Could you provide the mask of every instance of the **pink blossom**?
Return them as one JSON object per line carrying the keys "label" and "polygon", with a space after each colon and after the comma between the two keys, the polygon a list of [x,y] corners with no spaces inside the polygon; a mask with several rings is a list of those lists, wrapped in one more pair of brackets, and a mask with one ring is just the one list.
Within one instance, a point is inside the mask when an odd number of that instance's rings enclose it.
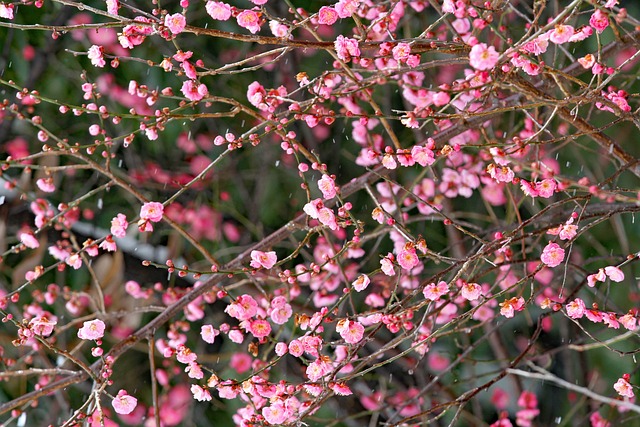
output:
{"label": "pink blossom", "polygon": [[339,227],[333,211],[326,207],[322,207],[318,212],[318,221],[332,230],[337,230]]}
{"label": "pink blossom", "polygon": [[271,310],[269,314],[272,321],[276,324],[281,325],[287,322],[292,315],[293,311],[291,305],[287,301],[285,297],[281,296],[276,296],[271,302]]}
{"label": "pink blossom", "polygon": [[334,181],[330,176],[325,174],[318,182],[318,186],[323,194],[324,199],[330,199],[334,198],[337,194],[337,189],[336,185]]}
{"label": "pink blossom", "polygon": [[202,401],[209,401],[213,398],[212,397],[208,389],[207,389],[195,384],[194,383],[191,387],[191,393],[192,393],[195,400]]}
{"label": "pink blossom", "polygon": [[579,64],[580,63],[583,68],[588,69],[592,67],[595,63],[596,58],[595,57],[595,56],[591,54],[588,54],[583,57],[579,58],[578,59]]}
{"label": "pink blossom", "polygon": [[358,292],[360,292],[366,289],[370,283],[370,278],[366,275],[360,275],[352,284],[353,289],[357,291]]}
{"label": "pink blossom", "polygon": [[283,401],[279,400],[274,401],[276,402],[272,402],[270,406],[263,407],[261,412],[265,420],[268,424],[275,425],[283,425],[288,418],[292,415],[292,411],[286,408]]}
{"label": "pink blossom", "polygon": [[358,322],[346,319],[341,319],[336,326],[336,330],[347,343],[351,344],[355,344],[361,341],[363,337],[364,331],[364,326]]}
{"label": "pink blossom", "polygon": [[88,51],[88,57],[91,61],[92,65],[100,68],[104,67],[106,63],[103,56],[103,46],[92,45]]}
{"label": "pink blossom", "polygon": [[257,319],[253,320],[249,320],[246,328],[254,337],[259,338],[265,337],[270,334],[272,329],[270,323],[263,319]]}
{"label": "pink blossom", "polygon": [[331,382],[330,384],[329,382],[329,387],[336,395],[343,396],[352,395],[353,393],[349,387],[343,382]]}
{"label": "pink blossom", "polygon": [[433,151],[426,147],[417,145],[412,147],[411,151],[411,155],[415,161],[417,163],[424,167],[431,165],[435,162],[435,155]]}
{"label": "pink blossom", "polygon": [[448,293],[449,287],[447,283],[441,280],[438,284],[431,283],[424,288],[423,293],[424,297],[432,301],[436,301],[442,296]]}
{"label": "pink blossom", "polygon": [[564,258],[565,252],[557,243],[549,242],[543,250],[541,257],[542,262],[549,267],[555,267],[559,265],[563,262]]}
{"label": "pink blossom", "polygon": [[300,357],[304,352],[304,345],[299,340],[295,339],[289,343],[288,348],[289,353],[295,357]]}
{"label": "pink blossom", "polygon": [[272,21],[269,21],[269,27],[273,35],[280,38],[290,38],[292,37],[289,32],[289,28],[287,25],[283,24],[278,21],[274,20],[270,20]]}
{"label": "pink blossom", "polygon": [[170,30],[172,34],[177,34],[182,33],[186,26],[186,20],[185,16],[180,13],[176,13],[174,14],[168,14],[165,16],[164,25]]}
{"label": "pink blossom", "polygon": [[622,316],[618,319],[621,325],[622,324],[626,329],[631,330],[635,330],[636,328],[637,322],[637,318],[630,312],[623,316]]}
{"label": "pink blossom", "polygon": [[500,56],[493,46],[488,46],[484,43],[479,43],[472,47],[469,56],[470,61],[470,65],[477,70],[483,71],[492,69],[496,64]]}
{"label": "pink blossom", "polygon": [[245,294],[237,297],[235,301],[227,306],[224,311],[233,317],[241,321],[249,319],[257,314],[257,303],[254,298],[247,294]]}
{"label": "pink blossom", "polygon": [[347,62],[353,57],[360,57],[361,53],[359,47],[358,41],[355,39],[349,38],[339,35],[334,43],[334,47],[335,47],[338,58],[342,60]]}
{"label": "pink blossom", "polygon": [[557,182],[553,179],[544,179],[543,181],[536,183],[536,191],[540,197],[547,198],[552,197],[557,187]]}
{"label": "pink blossom", "polygon": [[141,208],[140,215],[140,219],[153,222],[158,222],[162,219],[164,211],[164,207],[162,203],[156,202],[146,202]]}
{"label": "pink blossom", "polygon": [[112,15],[118,15],[119,4],[119,0],[106,0],[107,12],[108,13]]}
{"label": "pink blossom", "polygon": [[3,18],[11,20],[14,18],[14,5],[10,3],[8,5],[3,2],[0,2],[0,18]]}
{"label": "pink blossom", "polygon": [[420,262],[414,247],[406,245],[398,254],[397,261],[400,266],[406,270],[410,270],[417,266]]}
{"label": "pink blossom", "polygon": [[222,2],[214,1],[207,1],[205,8],[207,12],[213,19],[218,20],[225,21],[229,19],[232,14],[231,7],[227,4]]}
{"label": "pink blossom", "polygon": [[470,301],[478,299],[482,294],[482,289],[480,285],[476,283],[464,283],[461,289],[461,293],[462,297]]}
{"label": "pink blossom", "polygon": [[277,260],[277,256],[275,251],[266,252],[254,250],[251,253],[252,260],[250,263],[251,267],[256,268],[261,268],[270,269],[276,264]]}
{"label": "pink blossom", "polygon": [[137,400],[135,397],[128,395],[125,390],[120,390],[117,395],[112,401],[112,405],[116,413],[123,415],[130,414],[136,408],[137,404]]}
{"label": "pink blossom", "polygon": [[90,321],[85,321],[82,328],[78,329],[77,335],[80,339],[91,340],[98,340],[104,336],[105,326],[104,322],[98,319]]}
{"label": "pink blossom", "polygon": [[392,50],[393,58],[399,62],[403,62],[407,60],[411,52],[411,46],[407,43],[400,42]]}
{"label": "pink blossom", "polygon": [[384,274],[388,276],[394,276],[395,272],[393,263],[392,259],[393,255],[392,254],[388,254],[388,255],[381,259],[380,264],[381,264],[381,268]]}
{"label": "pink blossom", "polygon": [[596,31],[599,34],[603,32],[609,25],[608,15],[600,9],[596,9],[590,18],[589,23]]}
{"label": "pink blossom", "polygon": [[311,381],[318,381],[326,375],[331,371],[331,365],[325,361],[320,357],[308,365],[306,370],[306,374]]}
{"label": "pink blossom", "polygon": [[525,303],[524,298],[520,297],[518,298],[514,297],[510,299],[503,302],[499,304],[501,308],[500,309],[500,313],[507,318],[511,318],[514,316],[515,312],[523,310]]}
{"label": "pink blossom", "polygon": [[209,95],[207,86],[204,84],[199,84],[194,80],[186,80],[181,87],[181,91],[185,97],[191,101],[199,101]]}
{"label": "pink blossom", "polygon": [[260,15],[256,12],[252,10],[245,10],[240,12],[236,18],[238,25],[249,30],[253,34],[257,33],[260,29],[261,22]]}
{"label": "pink blossom", "polygon": [[337,12],[334,8],[328,6],[324,6],[319,9],[318,15],[318,23],[325,25],[333,25],[337,20],[339,16]]}
{"label": "pink blossom", "polygon": [[49,314],[43,314],[32,318],[29,322],[29,328],[36,334],[45,337],[51,334],[53,330],[57,323],[57,317]]}
{"label": "pink blossom", "polygon": [[585,313],[585,306],[584,301],[579,298],[577,298],[572,301],[566,305],[567,314],[570,318],[575,319],[579,319],[583,317]]}
{"label": "pink blossom", "polygon": [[613,387],[620,396],[628,398],[632,398],[634,397],[634,393],[633,388],[629,382],[624,378],[619,378]]}
{"label": "pink blossom", "polygon": [[38,188],[42,191],[47,193],[51,193],[55,191],[55,187],[54,182],[52,177],[47,177],[49,178],[41,178],[36,181]]}
{"label": "pink blossom", "polygon": [[125,215],[120,212],[117,216],[112,219],[110,231],[113,236],[120,238],[126,237],[126,230],[128,226],[128,223]]}
{"label": "pink blossom", "polygon": [[70,255],[70,256],[66,258],[65,263],[70,266],[77,270],[78,269],[82,266],[82,260],[81,256],[77,253],[75,253]]}
{"label": "pink blossom", "polygon": [[556,25],[556,27],[548,33],[550,41],[556,44],[562,44],[568,41],[573,36],[575,31],[573,27],[569,25],[564,25]]}
{"label": "pink blossom", "polygon": [[40,244],[38,240],[35,236],[33,232],[29,231],[30,232],[24,232],[20,233],[19,237],[21,242],[26,246],[29,248],[33,249],[37,248],[41,245]]}
{"label": "pink blossom", "polygon": [[286,343],[282,342],[278,342],[275,347],[275,352],[280,358],[288,352],[288,347]]}
{"label": "pink blossom", "polygon": [[214,341],[216,336],[220,334],[220,331],[216,329],[211,325],[210,324],[206,324],[201,327],[201,331],[200,333],[203,340],[211,345]]}
{"label": "pink blossom", "polygon": [[611,281],[616,282],[620,282],[624,281],[625,276],[623,272],[622,272],[620,268],[613,266],[608,266],[604,268],[605,274],[609,277]]}

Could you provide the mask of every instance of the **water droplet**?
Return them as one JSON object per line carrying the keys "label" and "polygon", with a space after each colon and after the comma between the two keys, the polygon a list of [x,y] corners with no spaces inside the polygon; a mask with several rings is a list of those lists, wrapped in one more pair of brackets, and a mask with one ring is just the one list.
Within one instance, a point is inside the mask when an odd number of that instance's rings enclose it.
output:
{"label": "water droplet", "polygon": [[275,162],[275,166],[278,167],[280,163],[280,160],[278,160]]}
{"label": "water droplet", "polygon": [[411,375],[415,374],[414,373],[414,371],[412,370],[408,370],[408,374]]}
{"label": "water droplet", "polygon": [[5,200],[5,196],[3,195],[4,196],[0,196],[0,205],[4,204]]}
{"label": "water droplet", "polygon": [[97,202],[97,208],[101,210],[103,206],[103,199],[101,198],[99,198]]}

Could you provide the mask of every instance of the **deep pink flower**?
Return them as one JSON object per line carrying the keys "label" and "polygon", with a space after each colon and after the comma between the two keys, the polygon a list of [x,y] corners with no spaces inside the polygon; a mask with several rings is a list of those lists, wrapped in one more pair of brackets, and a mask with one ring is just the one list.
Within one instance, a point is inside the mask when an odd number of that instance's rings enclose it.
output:
{"label": "deep pink flower", "polygon": [[254,320],[249,320],[246,328],[254,337],[259,338],[265,337],[270,334],[272,329],[270,323],[263,319],[258,319]]}
{"label": "deep pink flower", "polygon": [[291,305],[287,301],[285,297],[281,296],[277,296],[272,300],[271,305],[270,317],[275,324],[281,325],[287,322],[292,315],[293,311]]}
{"label": "deep pink flower", "polygon": [[579,298],[577,298],[572,301],[566,305],[567,314],[570,318],[575,319],[579,319],[583,317],[585,313],[586,308],[584,302]]}
{"label": "deep pink flower", "polygon": [[496,64],[499,58],[499,54],[492,45],[488,47],[485,43],[479,43],[472,47],[469,56],[470,61],[470,65],[477,70],[483,71],[492,69]]}
{"label": "deep pink flower", "polygon": [[596,31],[599,34],[603,32],[609,25],[608,15],[600,9],[596,9],[590,18],[589,23]]}
{"label": "deep pink flower", "polygon": [[359,47],[358,41],[355,39],[349,38],[339,35],[334,43],[337,55],[340,59],[347,62],[353,57],[360,57],[361,53]]}
{"label": "deep pink flower", "polygon": [[186,80],[181,87],[181,91],[185,97],[191,101],[199,101],[209,95],[207,85],[201,83],[201,84],[194,80]]}
{"label": "deep pink flower", "polygon": [[346,319],[341,319],[336,326],[336,330],[347,343],[351,344],[355,344],[361,341],[363,337],[364,333],[364,326],[358,322]]}
{"label": "deep pink flower", "polygon": [[564,258],[565,252],[557,243],[549,242],[543,250],[541,257],[542,262],[549,267],[555,267],[559,265],[563,262]]}
{"label": "deep pink flower", "polygon": [[77,335],[80,339],[91,340],[96,340],[101,338],[104,336],[105,326],[104,322],[98,319],[90,321],[85,321],[82,328],[78,329]]}
{"label": "deep pink flower", "polygon": [[112,405],[116,413],[123,415],[130,414],[136,408],[137,404],[137,400],[135,397],[128,395],[125,390],[120,390],[117,395],[112,401]]}

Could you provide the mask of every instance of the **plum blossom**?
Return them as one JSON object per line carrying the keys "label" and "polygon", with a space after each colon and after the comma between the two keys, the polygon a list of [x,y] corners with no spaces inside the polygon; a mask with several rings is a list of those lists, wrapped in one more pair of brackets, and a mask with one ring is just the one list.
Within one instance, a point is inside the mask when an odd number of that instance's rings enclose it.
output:
{"label": "plum blossom", "polygon": [[106,0],[107,12],[108,13],[112,15],[118,15],[118,10],[120,6],[118,0]]}
{"label": "plum blossom", "polygon": [[261,20],[260,15],[256,12],[252,10],[245,10],[240,12],[236,18],[238,25],[249,30],[253,34],[257,33],[260,29]]}
{"label": "plum blossom", "polygon": [[41,245],[40,244],[38,240],[35,236],[33,232],[29,231],[30,232],[24,232],[20,233],[19,237],[21,242],[27,247],[33,249],[37,248]]}
{"label": "plum blossom", "polygon": [[325,174],[318,182],[318,186],[323,194],[324,199],[331,199],[335,197],[337,193],[337,188],[334,180],[330,176]]}
{"label": "plum blossom", "polygon": [[482,289],[480,285],[476,283],[464,283],[461,289],[461,293],[462,297],[470,301],[478,299],[482,294]]}
{"label": "plum blossom", "polygon": [[126,237],[126,230],[128,226],[128,223],[125,215],[120,212],[117,216],[112,219],[110,231],[113,236],[120,238]]}
{"label": "plum blossom", "polygon": [[287,322],[292,315],[293,311],[291,305],[287,301],[285,297],[281,296],[276,296],[271,302],[271,309],[269,314],[272,321],[276,324],[281,325]]}
{"label": "plum blossom", "polygon": [[325,25],[333,25],[337,21],[339,17],[337,11],[332,7],[326,6],[320,8],[318,15],[318,23]]}
{"label": "plum blossom", "polygon": [[556,27],[548,33],[550,41],[556,44],[562,44],[568,41],[573,36],[575,31],[573,27],[569,25],[559,24],[561,25],[556,25]]}
{"label": "plum blossom", "polygon": [[210,344],[214,342],[216,336],[220,334],[220,330],[215,329],[212,325],[206,324],[201,327],[201,336],[204,341]]}
{"label": "plum blossom", "polygon": [[146,220],[153,222],[159,222],[162,218],[164,211],[164,207],[162,203],[156,202],[147,202],[141,207],[140,216],[141,219]]}
{"label": "plum blossom", "polygon": [[496,64],[499,58],[499,54],[492,45],[488,47],[485,43],[479,43],[472,47],[469,56],[470,61],[470,65],[477,70],[483,71],[492,69]]}
{"label": "plum blossom", "polygon": [[577,298],[572,301],[566,305],[567,314],[570,318],[574,319],[578,319],[583,317],[585,313],[585,306],[584,301],[579,298]]}
{"label": "plum blossom", "polygon": [[338,58],[344,61],[349,61],[353,57],[360,57],[361,53],[359,47],[358,41],[355,39],[349,38],[339,35],[335,41],[334,44]]}
{"label": "plum blossom", "polygon": [[593,29],[595,29],[598,34],[602,33],[609,25],[608,15],[600,9],[596,9],[590,18],[589,23]]}
{"label": "plum blossom", "polygon": [[336,326],[336,330],[347,343],[351,344],[355,344],[361,341],[363,337],[364,333],[364,326],[361,324],[359,322],[347,319],[341,319]]}
{"label": "plum blossom", "polygon": [[553,242],[549,242],[543,250],[541,257],[542,262],[549,267],[555,267],[559,265],[563,262],[564,258],[565,252],[558,244]]}
{"label": "plum blossom", "polygon": [[85,321],[82,328],[78,329],[77,335],[80,339],[91,340],[98,340],[104,336],[105,326],[104,322],[98,319],[90,321]]}
{"label": "plum blossom", "polygon": [[613,387],[620,396],[630,398],[634,398],[634,393],[633,388],[628,381],[628,374],[622,377],[624,378],[619,378]]}
{"label": "plum blossom", "polygon": [[194,80],[186,80],[181,87],[181,91],[185,97],[191,101],[199,101],[208,96],[208,89],[206,85],[198,82]]}
{"label": "plum blossom", "polygon": [[432,301],[436,301],[442,296],[448,293],[449,287],[447,283],[443,281],[437,282],[439,284],[431,283],[424,288],[423,293],[424,297]]}
{"label": "plum blossom", "polygon": [[92,65],[100,68],[104,67],[106,63],[103,56],[103,46],[92,45],[88,51],[88,57],[91,61]]}
{"label": "plum blossom", "polygon": [[507,318],[512,318],[516,311],[522,311],[524,307],[525,303],[524,298],[520,297],[518,298],[514,297],[499,304],[501,308],[500,309],[500,313]]}
{"label": "plum blossom", "polygon": [[270,269],[276,264],[277,260],[277,256],[275,251],[265,252],[256,250],[252,250],[251,255],[252,260],[250,263],[251,267],[256,268],[261,268]]}
{"label": "plum blossom", "polygon": [[227,4],[222,2],[214,1],[208,1],[205,6],[205,9],[212,19],[224,21],[228,20],[232,15],[231,7]]}
{"label": "plum blossom", "polygon": [[184,15],[180,13],[173,14],[167,14],[165,17],[164,24],[174,35],[183,32],[186,26],[186,19]]}
{"label": "plum blossom", "polygon": [[3,2],[0,2],[0,18],[3,18],[11,20],[14,18],[14,5],[10,3],[8,5]]}
{"label": "plum blossom", "polygon": [[123,415],[127,415],[133,412],[137,405],[137,399],[134,397],[129,395],[126,391],[121,389],[113,400],[112,405],[116,413]]}
{"label": "plum blossom", "polygon": [[352,284],[353,289],[357,291],[358,292],[360,292],[366,289],[370,283],[370,278],[366,275],[360,275]]}
{"label": "plum blossom", "polygon": [[190,389],[193,395],[194,399],[198,400],[199,401],[210,401],[212,398],[210,393],[209,390],[198,385],[194,384],[193,384]]}

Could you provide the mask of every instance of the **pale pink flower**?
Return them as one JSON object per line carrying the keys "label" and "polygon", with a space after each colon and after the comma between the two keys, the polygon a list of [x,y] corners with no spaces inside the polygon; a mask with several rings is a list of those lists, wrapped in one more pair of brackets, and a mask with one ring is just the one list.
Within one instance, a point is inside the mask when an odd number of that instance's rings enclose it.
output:
{"label": "pale pink flower", "polygon": [[388,255],[381,259],[380,263],[381,265],[381,271],[388,276],[394,276],[395,274],[394,266],[392,260],[393,256],[392,254],[388,254]]}
{"label": "pale pink flower", "polygon": [[29,328],[36,334],[45,337],[51,334],[53,330],[57,323],[57,319],[55,316],[48,314],[43,314],[32,318],[29,322]]}
{"label": "pale pink flower", "polygon": [[462,297],[470,301],[478,299],[482,293],[482,289],[480,285],[476,283],[464,283],[461,289],[461,293]]}
{"label": "pale pink flower", "polygon": [[96,340],[101,338],[104,336],[105,326],[104,322],[98,319],[90,321],[85,321],[82,328],[78,329],[77,335],[80,339],[91,340]]}
{"label": "pale pink flower", "polygon": [[182,33],[186,26],[186,20],[185,16],[180,13],[176,13],[174,14],[168,14],[165,16],[164,25],[170,30],[172,34],[177,34]]}
{"label": "pale pink flower", "polygon": [[311,381],[317,381],[319,380],[330,372],[332,368],[332,366],[320,357],[313,362],[309,364],[306,370],[306,374]]}
{"label": "pale pink flower", "polygon": [[191,392],[195,400],[202,401],[210,401],[212,398],[210,393],[209,390],[195,384],[194,383],[191,387]]}
{"label": "pale pink flower", "polygon": [[488,47],[485,43],[479,43],[472,47],[469,56],[470,61],[470,65],[477,70],[483,71],[492,69],[496,64],[499,58],[499,54],[492,45]]}
{"label": "pale pink flower", "polygon": [[236,18],[238,25],[249,30],[253,34],[257,33],[260,29],[261,20],[260,15],[256,12],[252,10],[245,10],[240,12]]}
{"label": "pale pink flower", "polygon": [[66,264],[77,270],[78,269],[82,266],[82,259],[80,255],[76,253],[74,253],[67,257],[65,261]]}
{"label": "pale pink flower", "polygon": [[207,1],[205,8],[207,12],[213,19],[217,20],[226,21],[231,17],[232,13],[230,5],[222,2],[214,1]]}
{"label": "pale pink flower", "polygon": [[277,260],[277,256],[275,251],[266,252],[254,250],[251,253],[252,260],[250,263],[251,267],[256,268],[261,268],[270,269],[276,264]]}
{"label": "pale pink flower", "polygon": [[339,17],[337,11],[332,7],[324,6],[319,9],[318,15],[318,23],[325,25],[332,25],[336,22]]}
{"label": "pale pink flower", "polygon": [[447,283],[441,280],[438,284],[431,283],[424,288],[423,293],[426,299],[433,301],[437,300],[442,296],[448,293],[449,287]]}
{"label": "pale pink flower", "polygon": [[621,282],[624,280],[625,276],[623,272],[618,267],[612,266],[608,266],[604,268],[605,274],[609,277],[611,281],[616,282]]}
{"label": "pale pink flower", "polygon": [[352,284],[353,289],[357,291],[358,292],[360,292],[366,289],[370,283],[370,278],[366,275],[360,275]]}
{"label": "pale pink flower", "polygon": [[289,343],[288,348],[289,353],[295,357],[300,357],[304,352],[304,345],[299,340],[295,339]]}
{"label": "pale pink flower", "polygon": [[613,387],[619,395],[623,397],[632,398],[634,397],[634,393],[633,388],[629,382],[625,379],[623,378],[619,378]]}
{"label": "pale pink flower", "polygon": [[108,13],[112,15],[118,15],[119,4],[119,0],[106,0],[107,12]]}
{"label": "pale pink flower", "polygon": [[334,198],[337,194],[337,187],[334,180],[330,176],[325,174],[318,182],[318,186],[322,193],[325,199],[330,199]]}
{"label": "pale pink flower", "polygon": [[126,230],[128,226],[128,223],[125,215],[120,212],[117,216],[112,219],[110,231],[113,236],[120,238],[126,237]]}
{"label": "pale pink flower", "polygon": [[518,298],[514,297],[510,299],[503,302],[499,304],[500,308],[500,313],[507,318],[512,318],[516,311],[522,311],[524,307],[525,303],[524,298],[520,297]]}
{"label": "pale pink flower", "polygon": [[33,233],[34,232],[28,231],[30,232],[22,232],[19,237],[21,242],[26,246],[29,248],[33,249],[37,248],[41,245],[40,244],[38,240]]}
{"label": "pale pink flower", "polygon": [[572,301],[566,305],[567,314],[570,318],[575,319],[579,319],[583,317],[585,313],[586,308],[584,302],[579,298],[577,298]]}
{"label": "pale pink flower", "polygon": [[618,0],[607,0],[607,1],[604,6],[606,8],[613,8],[614,6],[618,5]]}
{"label": "pale pink flower", "polygon": [[287,322],[292,315],[293,311],[291,305],[287,301],[285,297],[281,296],[276,296],[271,302],[271,310],[269,314],[272,321],[276,324],[281,325]]}
{"label": "pale pink flower", "polygon": [[575,31],[573,27],[569,25],[564,25],[556,25],[556,27],[548,33],[550,41],[556,44],[562,44],[568,41],[573,36]]}
{"label": "pale pink flower", "polygon": [[136,408],[137,404],[137,400],[135,397],[128,395],[125,390],[120,390],[117,395],[112,401],[112,405],[116,413],[123,415],[130,414]]}
{"label": "pale pink flower", "polygon": [[290,38],[292,37],[289,32],[289,28],[287,25],[283,24],[278,21],[274,20],[270,20],[269,23],[269,27],[273,35],[280,38]]}
{"label": "pale pink flower", "polygon": [[565,252],[558,244],[553,242],[549,242],[543,250],[541,257],[542,262],[549,267],[555,267],[559,265],[563,262],[564,258]]}
{"label": "pale pink flower", "polygon": [[153,222],[159,222],[162,218],[164,211],[164,207],[162,203],[156,202],[147,202],[141,207],[140,216],[141,219]]}
{"label": "pale pink flower", "polygon": [[100,68],[104,67],[106,63],[103,56],[103,46],[92,45],[88,51],[88,57],[91,61],[92,65]]}
{"label": "pale pink flower", "polygon": [[617,318],[615,313],[602,313],[602,320],[609,328],[618,329],[620,325]]}
{"label": "pale pink flower", "polygon": [[280,358],[288,352],[288,347],[286,343],[282,342],[278,342],[275,347],[275,352]]}
{"label": "pale pink flower", "polygon": [[622,316],[618,319],[621,325],[622,324],[626,329],[631,330],[635,330],[636,328],[637,323],[637,319],[633,314],[629,313],[625,314],[627,315]]}
{"label": "pale pink flower", "polygon": [[588,69],[592,67],[595,63],[596,59],[594,55],[590,54],[588,54],[583,57],[579,58],[578,59],[579,64],[580,63],[583,68]]}
{"label": "pale pink flower", "polygon": [[364,333],[364,326],[358,322],[346,319],[342,319],[337,323],[336,330],[347,343],[351,344],[355,344],[361,341],[363,337]]}
{"label": "pale pink flower", "polygon": [[417,145],[412,147],[411,154],[416,163],[424,167],[428,165],[432,165],[435,161],[435,155],[433,151],[426,147]]}
{"label": "pale pink flower", "polygon": [[352,395],[353,393],[349,387],[343,382],[331,382],[329,383],[329,387],[336,395],[343,396]]}
{"label": "pale pink flower", "polygon": [[220,334],[220,331],[216,329],[211,325],[210,324],[206,324],[201,327],[201,336],[204,341],[210,344],[214,342],[216,336]]}
{"label": "pale pink flower", "polygon": [[11,20],[14,18],[14,5],[10,3],[8,5],[3,2],[0,2],[0,18],[3,18]]}
{"label": "pale pink flower", "polygon": [[330,209],[326,207],[322,207],[318,212],[318,221],[324,225],[335,231],[339,228],[334,212]]}
{"label": "pale pink flower", "polygon": [[603,32],[609,25],[608,15],[600,9],[596,9],[590,18],[589,23],[596,31],[599,34]]}
{"label": "pale pink flower", "polygon": [[276,402],[272,402],[270,406],[266,406],[262,408],[261,412],[266,422],[272,425],[280,425],[284,424],[287,419],[292,415],[292,411],[286,408],[283,401],[279,400],[274,401]]}

